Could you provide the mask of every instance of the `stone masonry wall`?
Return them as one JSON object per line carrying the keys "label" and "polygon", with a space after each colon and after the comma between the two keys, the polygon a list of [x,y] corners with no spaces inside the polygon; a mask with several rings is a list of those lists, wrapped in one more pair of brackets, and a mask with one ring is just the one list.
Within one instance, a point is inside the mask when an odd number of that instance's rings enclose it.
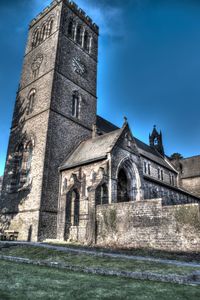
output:
{"label": "stone masonry wall", "polygon": [[189,178],[182,178],[180,179],[180,183],[181,187],[200,197],[200,176],[195,176],[197,177]]}
{"label": "stone masonry wall", "polygon": [[97,218],[97,244],[103,246],[112,246],[126,248],[132,247],[137,248],[150,248],[174,251],[200,251],[200,221],[199,204],[192,204],[162,207],[162,199],[154,199],[156,200],[138,201],[139,202],[118,203],[107,205],[97,206],[96,214]]}

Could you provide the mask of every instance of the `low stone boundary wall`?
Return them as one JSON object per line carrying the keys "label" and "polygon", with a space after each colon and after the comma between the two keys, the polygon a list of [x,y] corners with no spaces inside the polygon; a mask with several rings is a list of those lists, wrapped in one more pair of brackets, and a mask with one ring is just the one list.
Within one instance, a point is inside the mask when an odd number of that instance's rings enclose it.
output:
{"label": "low stone boundary wall", "polygon": [[106,205],[97,206],[96,211],[97,227],[96,236],[98,245],[105,246],[118,247],[151,248],[172,251],[191,251],[196,252],[200,251],[200,207],[198,203],[180,205],[166,206],[162,206],[162,199],[149,199],[151,200],[119,203],[114,203]]}
{"label": "low stone boundary wall", "polygon": [[200,278],[199,273],[195,272],[191,275],[186,275],[166,274],[168,275],[154,273],[150,272],[142,272],[120,271],[108,269],[100,268],[83,267],[71,265],[63,263],[55,262],[50,262],[38,260],[33,260],[26,258],[16,257],[10,256],[0,255],[1,260],[9,261],[26,264],[30,264],[39,266],[43,266],[56,268],[69,270],[70,271],[87,273],[88,274],[92,274],[106,276],[114,276],[133,279],[140,280],[147,280],[152,281],[167,282],[181,284],[185,284],[200,285]]}

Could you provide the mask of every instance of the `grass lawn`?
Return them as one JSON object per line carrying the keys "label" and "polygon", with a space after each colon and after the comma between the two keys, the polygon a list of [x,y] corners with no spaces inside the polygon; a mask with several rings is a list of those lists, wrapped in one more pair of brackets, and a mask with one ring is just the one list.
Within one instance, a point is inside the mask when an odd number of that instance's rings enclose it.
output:
{"label": "grass lawn", "polygon": [[63,262],[72,265],[77,266],[98,268],[104,268],[116,270],[133,271],[147,271],[162,274],[177,274],[182,275],[189,274],[195,270],[200,270],[200,268],[184,267],[177,266],[158,263],[156,262],[140,261],[124,259],[105,257],[98,257],[90,255],[58,251],[56,250],[30,246],[13,246],[15,247],[5,248],[1,250],[0,254],[5,255],[14,256],[33,259],[36,260],[41,260],[57,262]]}
{"label": "grass lawn", "polygon": [[177,252],[161,250],[146,248],[129,248],[131,249],[126,248],[122,249],[123,248],[103,248],[99,246],[85,246],[80,244],[65,242],[61,242],[49,241],[48,244],[57,246],[68,247],[78,249],[93,250],[101,252],[111,252],[124,254],[128,255],[143,256],[147,256],[151,257],[164,259],[177,260],[189,262],[200,262],[200,252]]}
{"label": "grass lawn", "polygon": [[76,273],[55,269],[30,265],[26,265],[2,261],[0,261],[0,299],[3,300],[10,299],[29,300],[36,299],[77,300],[107,299],[112,300],[120,299],[127,300],[146,300],[144,299],[153,300],[200,300],[200,291],[199,287],[191,286],[177,285],[165,283],[158,283],[113,277],[108,277]]}

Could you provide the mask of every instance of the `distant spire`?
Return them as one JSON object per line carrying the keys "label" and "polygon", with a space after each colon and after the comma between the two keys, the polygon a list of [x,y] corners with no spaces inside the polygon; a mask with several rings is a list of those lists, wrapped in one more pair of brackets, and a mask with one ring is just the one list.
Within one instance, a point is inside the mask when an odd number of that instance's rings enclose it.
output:
{"label": "distant spire", "polygon": [[127,118],[128,117],[124,116],[124,124],[127,124],[128,123]]}
{"label": "distant spire", "polygon": [[157,128],[156,130],[156,125],[154,125],[153,128],[152,132],[149,136],[149,142],[150,146],[154,148],[162,155],[164,155],[164,149],[162,139],[162,132],[158,133]]}

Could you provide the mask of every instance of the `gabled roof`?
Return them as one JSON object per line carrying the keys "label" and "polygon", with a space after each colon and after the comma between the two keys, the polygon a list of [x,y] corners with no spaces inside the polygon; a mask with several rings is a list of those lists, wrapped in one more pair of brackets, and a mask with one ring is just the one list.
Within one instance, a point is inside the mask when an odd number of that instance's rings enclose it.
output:
{"label": "gabled roof", "polygon": [[77,166],[85,164],[102,159],[106,158],[107,154],[110,152],[120,136],[123,131],[124,127],[120,128],[122,129],[118,129],[109,133],[92,138],[82,142],[71,154],[63,165],[62,165],[60,169],[68,169]]}

